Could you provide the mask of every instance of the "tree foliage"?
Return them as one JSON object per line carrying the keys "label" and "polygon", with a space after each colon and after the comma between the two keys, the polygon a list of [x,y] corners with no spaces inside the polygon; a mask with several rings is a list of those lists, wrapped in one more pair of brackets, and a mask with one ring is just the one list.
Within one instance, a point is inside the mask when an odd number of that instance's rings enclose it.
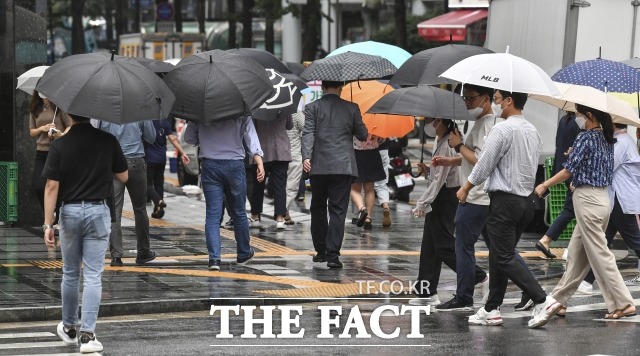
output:
{"label": "tree foliage", "polygon": [[[440,46],[444,43],[440,42],[433,42],[427,41],[418,35],[417,24],[441,14],[439,11],[432,11],[420,16],[409,16],[406,21],[407,35],[406,47],[400,46],[412,54],[414,54],[420,51],[430,48]],[[396,28],[394,22],[384,27],[376,34],[372,36],[372,40],[394,45],[397,45],[396,40]]]}

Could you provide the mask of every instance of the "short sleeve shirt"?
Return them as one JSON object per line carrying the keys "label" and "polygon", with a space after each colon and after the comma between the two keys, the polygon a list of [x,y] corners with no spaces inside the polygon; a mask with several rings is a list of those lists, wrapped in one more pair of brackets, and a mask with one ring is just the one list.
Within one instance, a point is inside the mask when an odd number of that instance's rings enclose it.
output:
{"label": "short sleeve shirt", "polygon": [[614,152],[614,145],[607,142],[601,130],[589,130],[580,133],[577,137],[567,160],[564,164],[564,168],[570,171],[573,175],[572,180],[574,186],[589,185],[596,187],[602,187],[611,185],[613,174]]}

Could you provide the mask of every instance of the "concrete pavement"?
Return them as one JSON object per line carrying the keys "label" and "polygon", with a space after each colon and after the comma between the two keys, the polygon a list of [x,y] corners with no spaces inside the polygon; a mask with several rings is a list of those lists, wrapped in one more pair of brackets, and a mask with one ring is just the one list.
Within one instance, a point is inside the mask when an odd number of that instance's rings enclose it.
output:
{"label": "concrete pavement", "polygon": [[[253,298],[246,302],[260,304],[289,303],[294,299],[306,300],[323,297],[361,297],[387,292],[378,282],[385,281],[402,281],[406,283],[416,280],[423,221],[412,218],[410,205],[394,202],[391,206],[393,225],[389,228],[381,228],[382,214],[380,208],[373,211],[373,230],[367,232],[347,221],[341,260],[346,264],[343,270],[329,270],[324,263],[312,263],[313,249],[310,236],[309,195],[289,211],[296,224],[278,232],[271,217],[274,210],[270,200],[266,199],[262,222],[251,227],[252,243],[257,258],[245,266],[235,265],[235,244],[232,230],[222,229],[223,262],[220,273],[207,270],[208,257],[204,239],[205,204],[203,199],[180,195],[180,189],[175,187],[176,177],[167,171],[166,213],[163,219],[151,219],[151,245],[160,257],[144,266],[135,265],[135,243],[133,214],[129,201],[125,202],[123,217],[124,266],[116,268],[108,266],[109,254],[105,262],[101,316],[174,311],[207,310],[213,298],[218,303],[234,303],[239,298]],[[27,320],[55,320],[60,318],[60,290],[62,260],[59,249],[48,251],[42,240],[39,227],[0,228],[0,322]],[[532,247],[541,234],[526,234],[518,246],[537,279],[546,280],[560,276],[564,269],[564,260],[546,260]],[[455,290],[455,274],[444,266],[439,291],[441,300],[447,300]],[[628,257],[625,249],[616,252],[626,274],[635,272],[636,257]],[[482,241],[476,245],[479,266],[488,267],[487,250]],[[519,299],[519,292],[515,286],[510,286],[506,302],[515,304]],[[363,290],[363,281],[375,281],[375,289]],[[425,184],[419,181],[412,198],[420,195]],[[553,251],[562,256],[562,247]],[[549,281],[549,289],[556,283]]]}

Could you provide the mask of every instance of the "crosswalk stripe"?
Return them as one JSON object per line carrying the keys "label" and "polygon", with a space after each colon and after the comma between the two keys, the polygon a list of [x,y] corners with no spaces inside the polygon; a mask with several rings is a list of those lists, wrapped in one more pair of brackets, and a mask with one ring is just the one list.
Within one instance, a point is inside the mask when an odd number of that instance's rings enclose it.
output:
{"label": "crosswalk stripe", "polygon": [[39,337],[47,337],[56,336],[56,335],[50,332],[27,332],[23,333],[16,333],[0,334],[0,339],[17,338]]}
{"label": "crosswalk stripe", "polygon": [[15,349],[38,348],[61,347],[67,346],[61,341],[52,341],[50,342],[36,342],[20,343],[0,344],[0,350],[11,349]]}

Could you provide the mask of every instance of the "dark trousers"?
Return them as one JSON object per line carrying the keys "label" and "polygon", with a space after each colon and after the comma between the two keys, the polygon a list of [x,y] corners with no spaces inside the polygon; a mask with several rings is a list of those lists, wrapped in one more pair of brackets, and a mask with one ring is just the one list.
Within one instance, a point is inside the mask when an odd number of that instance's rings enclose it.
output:
{"label": "dark trousers", "polygon": [[552,223],[545,234],[550,237],[554,241],[556,241],[569,224],[575,217],[572,195],[574,195],[568,187],[566,197],[563,208],[561,212],[558,216]]}
{"label": "dark trousers", "polygon": [[490,294],[484,310],[491,311],[502,305],[509,278],[537,304],[545,301],[546,294],[526,266],[519,264],[515,257],[517,253],[515,249],[522,233],[533,217],[534,211],[531,202],[528,197],[524,197],[502,192],[490,192],[490,211],[486,226],[487,234],[490,240],[489,251]]}
{"label": "dark trousers", "polygon": [[159,163],[147,163],[147,193],[149,198],[153,201],[155,205],[158,205],[159,201],[163,200],[164,188],[164,178],[165,164]]}
{"label": "dark trousers", "polygon": [[[421,248],[418,281],[428,281],[428,291],[420,291],[419,296],[424,297],[436,294],[442,266],[442,262],[455,272],[456,270],[456,259],[454,229],[454,219],[458,205],[456,194],[459,187],[442,187],[431,205],[432,211],[426,215]],[[484,279],[484,272],[478,271],[483,274],[482,279]]]}
{"label": "dark trousers", "polygon": [[[344,236],[345,223],[350,195],[351,185],[353,177],[349,175],[314,175],[310,177],[311,183],[311,191],[312,195],[310,207],[311,217],[311,231],[314,247],[318,254],[325,255],[328,262],[333,262],[338,260],[342,243]],[[329,220],[327,220],[327,211],[329,216]]]}
{"label": "dark trousers", "polygon": [[265,178],[262,182],[258,182],[255,173],[253,176],[253,186],[250,197],[251,212],[254,216],[262,213],[263,209],[264,193],[266,178],[267,174],[269,178],[269,186],[272,190],[274,201],[274,215],[286,215],[286,186],[288,166],[289,162],[287,161],[270,161],[272,162],[264,162]]}
{"label": "dark trousers", "polygon": [[458,205],[455,215],[455,250],[457,281],[456,300],[466,304],[473,303],[473,298],[474,286],[478,283],[482,282],[486,277],[486,272],[476,265],[475,250],[475,244],[482,233],[486,242],[487,240],[485,225],[489,211],[489,206],[467,203]]}
{"label": "dark trousers", "polygon": [[[639,259],[640,257],[640,229],[638,226],[635,214],[624,214],[620,204],[616,195],[614,202],[614,204],[605,233],[608,247],[610,246],[617,232],[619,232],[624,241],[630,249],[634,250]],[[595,280],[595,277],[591,269],[584,280],[592,284]]]}

